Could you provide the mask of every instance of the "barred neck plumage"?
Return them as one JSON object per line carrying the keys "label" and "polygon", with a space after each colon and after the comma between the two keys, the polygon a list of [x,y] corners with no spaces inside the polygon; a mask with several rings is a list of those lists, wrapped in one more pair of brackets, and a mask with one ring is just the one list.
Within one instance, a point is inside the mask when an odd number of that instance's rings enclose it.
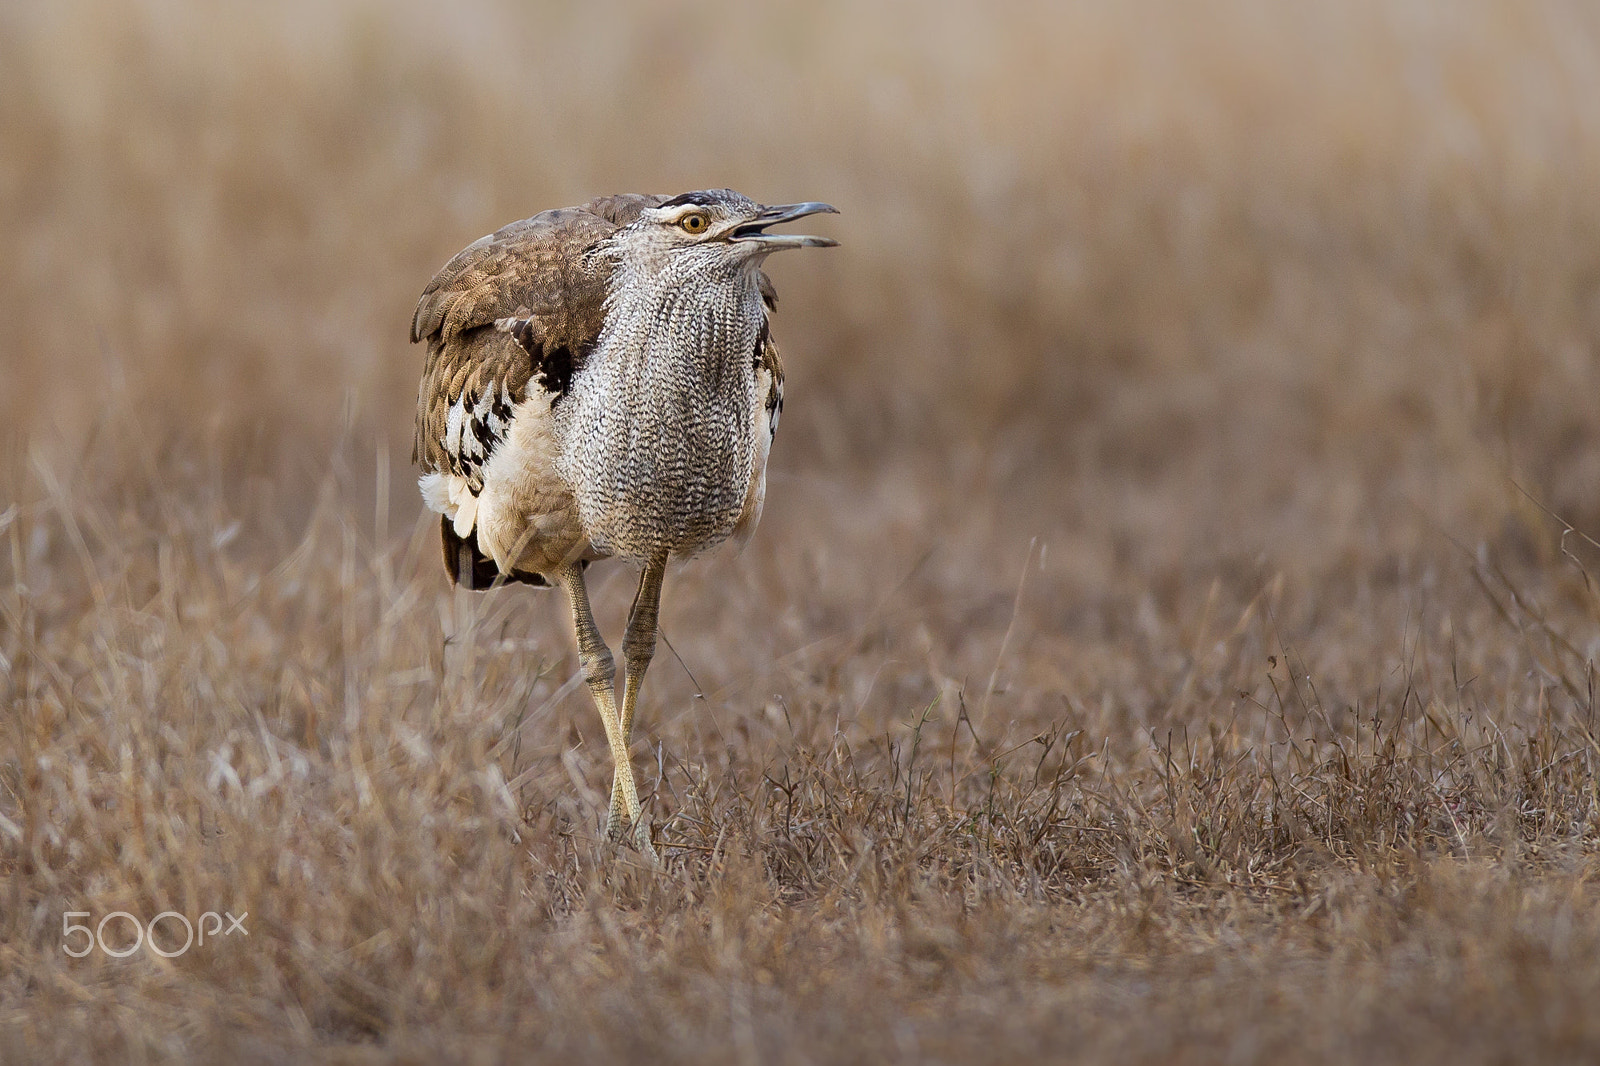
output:
{"label": "barred neck plumage", "polygon": [[618,362],[637,367],[653,358],[669,358],[716,389],[730,370],[740,369],[749,362],[750,350],[764,317],[759,288],[759,264],[752,260],[734,261],[709,249],[689,249],[662,256],[619,256],[610,283],[606,304],[606,323],[592,357],[595,362]]}
{"label": "barred neck plumage", "polygon": [[764,314],[756,265],[690,249],[663,256],[620,257],[612,276],[605,327],[561,407],[562,465],[592,539],[615,554],[642,559],[668,554],[690,554],[720,542],[731,533],[745,500],[755,462],[753,426],[756,398],[753,353]]}

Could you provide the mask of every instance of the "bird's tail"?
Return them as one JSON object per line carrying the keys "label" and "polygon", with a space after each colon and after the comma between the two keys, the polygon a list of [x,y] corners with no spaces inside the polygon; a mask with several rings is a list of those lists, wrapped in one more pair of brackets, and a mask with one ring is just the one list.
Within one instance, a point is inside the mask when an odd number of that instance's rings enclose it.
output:
{"label": "bird's tail", "polygon": [[478,547],[475,529],[464,538],[457,535],[450,517],[441,516],[441,539],[445,568],[453,583],[479,592],[491,588],[498,578],[503,583],[523,583],[547,588],[550,584],[542,575],[514,570],[501,578],[501,571],[493,559],[485,555]]}

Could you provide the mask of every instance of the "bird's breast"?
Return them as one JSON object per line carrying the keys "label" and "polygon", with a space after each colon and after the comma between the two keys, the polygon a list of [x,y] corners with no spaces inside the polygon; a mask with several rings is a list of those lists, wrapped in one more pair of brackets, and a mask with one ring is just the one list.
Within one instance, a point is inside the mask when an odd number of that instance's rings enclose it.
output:
{"label": "bird's breast", "polygon": [[593,360],[574,380],[564,424],[561,472],[572,487],[589,540],[604,552],[641,560],[668,555],[687,555],[709,548],[730,535],[740,515],[754,471],[755,378],[749,359],[702,352],[703,358],[687,357],[664,346],[645,344],[632,356]]}

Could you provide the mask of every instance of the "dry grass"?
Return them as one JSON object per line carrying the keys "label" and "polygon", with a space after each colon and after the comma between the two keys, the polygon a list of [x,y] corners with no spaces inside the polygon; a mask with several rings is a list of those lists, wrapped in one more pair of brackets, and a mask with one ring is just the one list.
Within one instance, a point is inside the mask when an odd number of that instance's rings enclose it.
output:
{"label": "dry grass", "polygon": [[[511,5],[72,3],[0,9],[0,318],[6,322],[0,501],[0,1059],[1017,1061],[1030,1054],[1109,1061],[1591,1061],[1600,1051],[1600,724],[1596,720],[1600,550],[1533,502],[1594,534],[1600,510],[1600,20],[1589,5],[1551,2],[1056,5],[605,5],[538,12]],[[645,688],[638,758],[668,865],[657,871],[595,842],[609,758],[550,595],[450,593],[404,462],[419,354],[403,342],[412,300],[433,269],[464,242],[510,219],[603,191],[724,185],[770,200],[830,199],[844,249],[774,262],[791,384],[765,525],[751,547],[668,575],[662,653]],[[248,912],[248,932],[172,958],[65,954],[63,914]],[[632,578],[602,570],[596,603],[615,638]]]}

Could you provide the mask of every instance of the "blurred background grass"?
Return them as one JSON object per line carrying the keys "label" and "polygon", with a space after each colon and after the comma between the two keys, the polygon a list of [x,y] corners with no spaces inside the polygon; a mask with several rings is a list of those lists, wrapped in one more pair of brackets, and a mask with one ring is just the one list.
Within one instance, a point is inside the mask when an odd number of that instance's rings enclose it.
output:
{"label": "blurred background grass", "polygon": [[[1236,1060],[1568,1056],[1596,1047],[1594,950],[1596,554],[1531,502],[1600,533],[1600,7],[1561,0],[1419,2],[590,4],[58,0],[0,6],[0,690],[13,708],[0,744],[0,1057],[221,1053],[258,1038],[261,1059],[361,1047],[438,1059],[526,1050],[697,1061],[714,1035],[730,1056],[873,1061],[1033,1053],[1061,1038],[1120,1062],[1213,1053]],[[769,202],[827,199],[841,249],[773,260],[789,389],[764,525],[751,546],[673,572],[662,611],[675,656],[659,655],[641,705],[639,760],[660,835],[683,845],[656,878],[590,844],[609,765],[592,709],[561,686],[574,667],[560,608],[548,595],[449,593],[407,465],[420,352],[405,342],[416,294],[456,249],[513,219],[605,192],[725,186]],[[224,907],[255,914],[249,953],[73,961],[59,953],[61,911]],[[617,632],[631,579],[611,566],[595,582],[603,628]]]}
{"label": "blurred background grass", "polygon": [[610,190],[735,186],[767,201],[825,197],[842,207],[843,252],[777,263],[794,388],[778,462],[783,470],[882,471],[902,462],[1026,513],[1019,527],[1110,527],[1167,558],[1200,545],[1325,560],[1357,529],[1391,549],[1419,534],[1384,494],[1397,492],[1452,529],[1489,528],[1515,504],[1505,474],[1580,520],[1600,519],[1593,406],[1600,327],[1600,13],[1580,3],[1046,4],[591,5],[291,3],[277,5],[77,2],[7,6],[0,19],[0,246],[5,247],[6,448],[43,436],[78,440],[115,393],[127,397],[152,440],[227,456],[222,467],[276,475],[294,452],[324,448],[344,426],[389,442],[401,463],[419,360],[403,330],[419,287],[456,248],[509,220]]}

